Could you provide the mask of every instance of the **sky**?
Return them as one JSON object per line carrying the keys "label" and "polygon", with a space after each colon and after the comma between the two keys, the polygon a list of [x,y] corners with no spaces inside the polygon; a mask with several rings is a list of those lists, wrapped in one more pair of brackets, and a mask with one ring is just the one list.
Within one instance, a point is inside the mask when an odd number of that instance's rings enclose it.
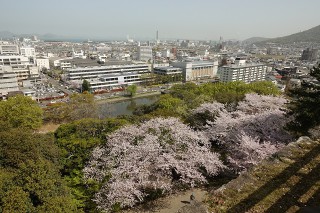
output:
{"label": "sky", "polygon": [[135,39],[154,39],[158,30],[160,39],[185,39],[218,40],[221,35],[224,39],[234,39],[241,40],[257,36],[271,38],[289,35],[320,25],[320,0],[231,0],[227,1],[223,0],[140,0],[0,0],[1,9],[0,16],[0,31],[8,31],[18,34],[45,34],[50,33],[69,37],[95,39],[126,39],[127,35]]}

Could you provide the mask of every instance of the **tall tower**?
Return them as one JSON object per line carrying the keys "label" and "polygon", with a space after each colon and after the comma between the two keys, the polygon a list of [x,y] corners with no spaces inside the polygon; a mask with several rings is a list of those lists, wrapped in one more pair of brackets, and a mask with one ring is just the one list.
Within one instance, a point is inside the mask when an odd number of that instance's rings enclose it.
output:
{"label": "tall tower", "polygon": [[156,41],[160,40],[159,39],[158,34],[158,29],[156,32]]}

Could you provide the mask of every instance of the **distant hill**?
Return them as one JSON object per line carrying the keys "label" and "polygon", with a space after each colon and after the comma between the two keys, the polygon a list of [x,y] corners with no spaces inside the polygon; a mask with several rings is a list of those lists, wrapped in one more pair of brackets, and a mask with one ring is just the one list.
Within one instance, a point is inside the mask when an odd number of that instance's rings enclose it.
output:
{"label": "distant hill", "polygon": [[61,40],[68,39],[68,37],[59,35],[57,35],[49,33],[43,35],[37,34],[17,34],[7,31],[0,31],[0,40],[3,39],[12,39],[12,37],[19,37],[17,38],[24,37],[32,37],[30,36],[35,35],[39,38],[43,40]]}
{"label": "distant hill", "polygon": [[244,40],[243,43],[247,44],[251,44],[264,41],[269,40],[270,40],[270,38],[258,37],[251,37],[251,38]]}
{"label": "distant hill", "polygon": [[0,39],[3,38],[4,39],[8,39],[14,37],[12,36],[17,36],[15,34],[8,31],[0,31]]}
{"label": "distant hill", "polygon": [[320,25],[305,31],[297,33],[287,36],[275,38],[263,41],[255,42],[255,44],[263,44],[267,42],[269,42],[283,44],[298,42],[313,42],[320,43]]}

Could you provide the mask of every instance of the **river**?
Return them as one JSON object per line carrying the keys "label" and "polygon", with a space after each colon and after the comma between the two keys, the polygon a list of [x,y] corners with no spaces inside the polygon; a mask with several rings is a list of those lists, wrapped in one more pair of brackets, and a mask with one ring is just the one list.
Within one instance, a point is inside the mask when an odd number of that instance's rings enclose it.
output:
{"label": "river", "polygon": [[100,118],[111,117],[115,117],[119,115],[132,115],[133,112],[136,107],[139,106],[146,104],[146,105],[150,105],[154,103],[158,100],[159,100],[160,95],[155,95],[153,96],[152,96],[137,98],[115,102],[103,102],[98,104],[98,110],[99,116]]}

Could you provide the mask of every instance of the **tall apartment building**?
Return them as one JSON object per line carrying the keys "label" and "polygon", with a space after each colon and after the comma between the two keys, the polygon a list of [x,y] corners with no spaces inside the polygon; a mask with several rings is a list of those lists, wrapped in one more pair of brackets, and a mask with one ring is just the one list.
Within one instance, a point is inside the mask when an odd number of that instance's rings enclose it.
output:
{"label": "tall apartment building", "polygon": [[220,80],[220,81],[225,82],[242,81],[248,83],[256,81],[261,81],[265,80],[265,78],[267,70],[267,66],[263,64],[250,63],[246,63],[246,61],[242,59],[236,57],[235,64],[227,65],[223,66],[219,68]]}
{"label": "tall apartment building", "polygon": [[152,47],[150,46],[138,46],[138,60],[143,61],[148,61],[153,59],[152,51]]}
{"label": "tall apartment building", "polygon": [[0,55],[18,55],[19,53],[19,49],[18,45],[8,44],[1,44],[0,47]]}
{"label": "tall apartment building", "polygon": [[304,49],[301,57],[301,60],[312,61],[316,61],[317,59],[318,54],[318,50],[317,49],[313,49],[307,48],[305,51]]}

